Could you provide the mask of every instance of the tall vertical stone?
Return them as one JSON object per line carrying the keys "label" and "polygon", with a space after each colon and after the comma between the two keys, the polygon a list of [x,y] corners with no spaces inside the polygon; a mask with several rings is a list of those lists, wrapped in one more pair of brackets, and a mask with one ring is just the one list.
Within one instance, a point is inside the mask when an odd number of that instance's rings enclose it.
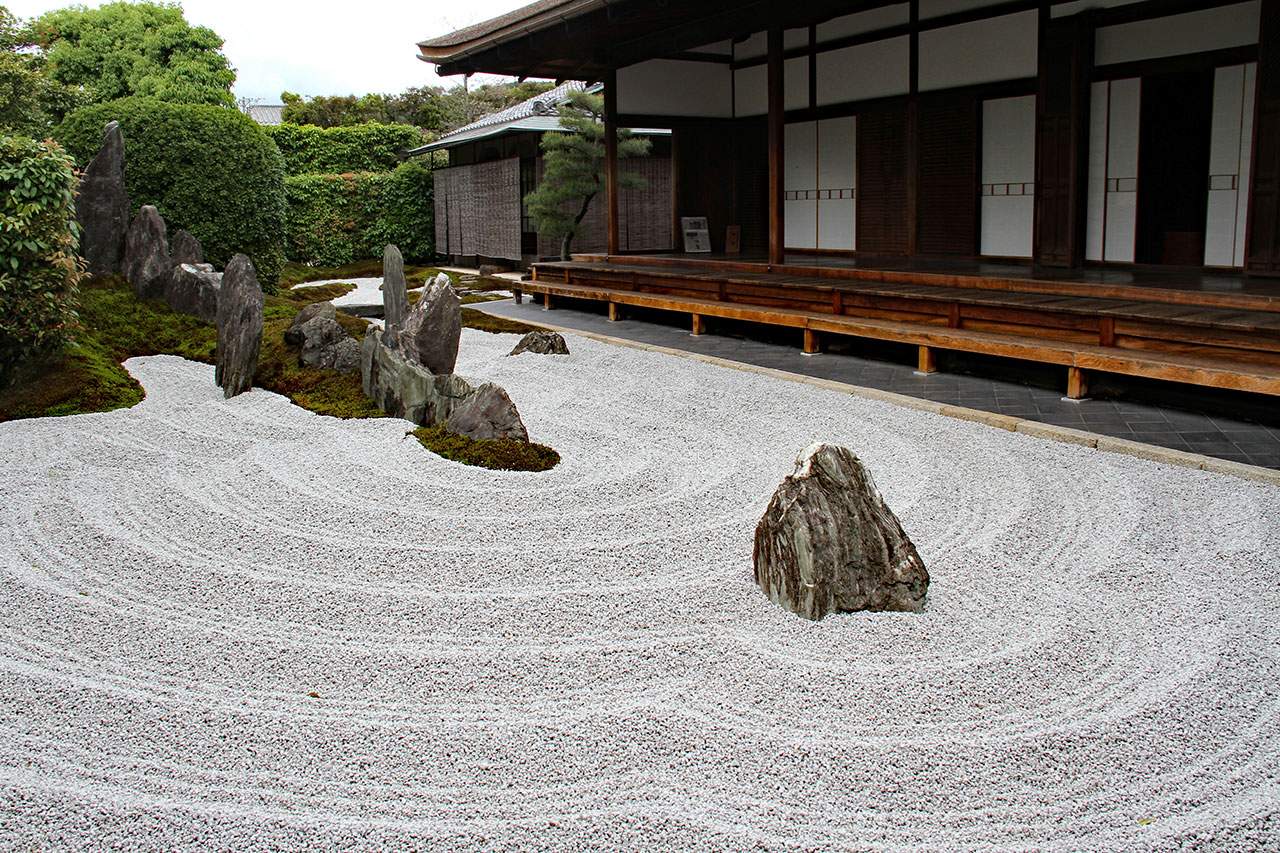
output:
{"label": "tall vertical stone", "polygon": [[260,354],[263,326],[264,297],[251,261],[244,254],[237,254],[230,261],[223,275],[217,306],[217,343],[215,381],[223,388],[225,398],[229,398],[250,390]]}
{"label": "tall vertical stone", "polygon": [[129,203],[124,178],[124,141],[118,123],[113,120],[105,126],[101,147],[86,169],[76,199],[76,217],[81,226],[80,255],[86,259],[90,275],[119,274],[125,249],[125,236],[129,226]]}
{"label": "tall vertical stone", "polygon": [[400,324],[404,319],[407,307],[407,287],[402,254],[396,245],[389,244],[384,248],[383,265],[383,284],[384,318],[385,325],[389,327]]}
{"label": "tall vertical stone", "polygon": [[186,230],[179,229],[174,235],[170,245],[170,253],[171,263],[176,267],[183,264],[196,265],[203,264],[204,260],[202,247],[197,238]]}
{"label": "tall vertical stone", "polygon": [[136,295],[142,298],[162,298],[168,284],[172,269],[165,223],[155,207],[151,205],[144,205],[134,219],[126,235],[123,267],[122,271]]}
{"label": "tall vertical stone", "polygon": [[422,365],[433,374],[442,375],[452,374],[455,366],[461,331],[461,305],[448,277],[442,273],[426,286],[422,296],[402,322],[398,339],[399,346],[407,359]]}

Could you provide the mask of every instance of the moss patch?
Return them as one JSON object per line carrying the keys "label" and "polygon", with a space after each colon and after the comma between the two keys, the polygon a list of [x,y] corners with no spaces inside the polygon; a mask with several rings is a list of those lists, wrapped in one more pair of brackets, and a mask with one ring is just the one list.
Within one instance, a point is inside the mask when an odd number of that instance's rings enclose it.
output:
{"label": "moss patch", "polygon": [[356,289],[356,284],[348,282],[334,282],[323,285],[300,287],[286,290],[282,289],[279,296],[288,301],[304,305],[318,302],[334,300]]}
{"label": "moss patch", "polygon": [[463,307],[461,310],[463,326],[481,331],[497,334],[526,334],[533,331],[539,331],[540,327],[535,326],[519,321],[493,316],[475,309]]}
{"label": "moss patch", "polygon": [[447,431],[442,427],[420,427],[412,433],[424,447],[445,458],[471,465],[496,470],[542,471],[552,469],[560,460],[559,454],[551,448],[539,444],[509,440],[478,440]]}

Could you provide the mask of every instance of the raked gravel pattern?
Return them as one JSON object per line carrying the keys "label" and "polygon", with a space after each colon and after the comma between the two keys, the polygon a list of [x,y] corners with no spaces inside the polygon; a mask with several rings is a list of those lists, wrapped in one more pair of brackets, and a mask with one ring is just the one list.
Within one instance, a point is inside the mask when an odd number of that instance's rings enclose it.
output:
{"label": "raked gravel pattern", "polygon": [[[564,461],[546,474],[492,472],[444,461],[421,448],[401,420],[344,421],[313,415],[262,389],[224,401],[209,367],[166,356],[128,361],[148,397],[130,411],[0,424],[0,672],[0,849],[327,850],[1254,851],[1280,848],[1280,488],[1063,444],[726,368],[570,337],[571,356],[504,356],[517,339],[464,330],[458,371],[508,388],[534,439],[559,449]],[[752,529],[798,451],[817,439],[848,445],[867,463],[933,575],[925,614],[847,614],[807,623],[767,601],[751,581]]]}

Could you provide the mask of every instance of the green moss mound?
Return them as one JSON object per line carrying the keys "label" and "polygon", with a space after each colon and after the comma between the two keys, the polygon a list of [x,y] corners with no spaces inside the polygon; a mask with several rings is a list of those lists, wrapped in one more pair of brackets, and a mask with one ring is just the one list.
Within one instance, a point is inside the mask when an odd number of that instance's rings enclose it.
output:
{"label": "green moss mound", "polygon": [[559,463],[561,457],[554,449],[539,444],[509,440],[479,440],[447,431],[442,427],[420,427],[412,432],[424,447],[442,457],[470,465],[496,470],[529,471],[533,472],[549,470]]}

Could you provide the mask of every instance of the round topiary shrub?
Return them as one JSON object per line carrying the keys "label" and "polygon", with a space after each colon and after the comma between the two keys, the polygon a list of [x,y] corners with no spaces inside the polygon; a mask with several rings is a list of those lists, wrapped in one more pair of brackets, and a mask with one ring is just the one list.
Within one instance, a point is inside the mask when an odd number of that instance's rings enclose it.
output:
{"label": "round topiary shrub", "polygon": [[144,204],[156,205],[171,233],[184,228],[200,239],[206,260],[223,268],[234,254],[242,251],[252,259],[259,280],[268,293],[273,293],[284,260],[285,226],[284,160],[275,145],[254,120],[234,109],[208,105],[168,103],[147,98],[129,98],[82,108],[67,118],[54,133],[82,167],[96,154],[106,122],[118,120],[125,139],[125,179],[133,215]]}
{"label": "round topiary shrub", "polygon": [[78,283],[83,272],[75,254],[78,234],[74,221],[74,188],[76,184],[72,160],[59,146],[23,137],[0,135],[0,390],[16,381],[27,369],[54,354],[69,340],[78,309]]}

